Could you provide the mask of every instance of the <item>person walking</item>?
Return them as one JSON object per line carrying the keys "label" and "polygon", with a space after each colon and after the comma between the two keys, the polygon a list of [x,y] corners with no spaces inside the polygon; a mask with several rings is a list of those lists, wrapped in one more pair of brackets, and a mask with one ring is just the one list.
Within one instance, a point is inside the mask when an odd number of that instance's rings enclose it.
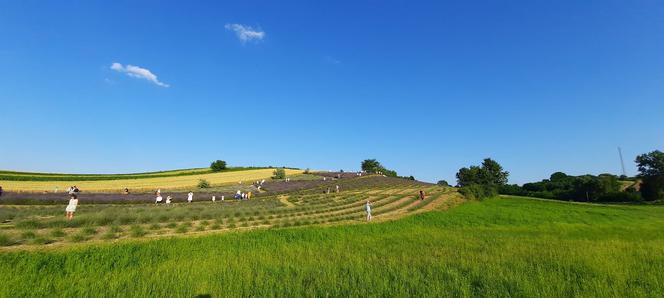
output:
{"label": "person walking", "polygon": [[215,203],[216,201],[216,196],[213,195],[212,198],[212,202]]}
{"label": "person walking", "polygon": [[155,204],[157,204],[161,203],[163,199],[161,195],[159,193],[156,197]]}
{"label": "person walking", "polygon": [[225,197],[223,194],[221,197],[221,202],[223,203],[225,199]]}
{"label": "person walking", "polygon": [[189,204],[190,203],[193,201],[193,194],[194,196],[193,192],[190,191],[188,194],[187,200]]}
{"label": "person walking", "polygon": [[372,204],[371,203],[368,199],[365,206],[365,207],[367,215],[367,220],[368,222],[372,220],[371,209]]}
{"label": "person walking", "polygon": [[424,200],[425,199],[425,195],[423,191],[421,190],[420,189],[419,194],[420,200]]}
{"label": "person walking", "polygon": [[70,195],[70,199],[68,205],[65,210],[66,212],[66,216],[67,220],[72,220],[78,204],[78,199],[76,195],[75,194],[71,194],[73,195]]}

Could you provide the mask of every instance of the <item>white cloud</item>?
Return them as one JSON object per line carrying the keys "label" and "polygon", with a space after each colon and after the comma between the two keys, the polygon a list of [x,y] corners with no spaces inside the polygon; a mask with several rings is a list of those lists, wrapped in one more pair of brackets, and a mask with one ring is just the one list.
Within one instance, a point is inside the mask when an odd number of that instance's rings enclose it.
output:
{"label": "white cloud", "polygon": [[324,59],[325,62],[331,64],[340,64],[341,62],[341,61],[330,56],[325,56]]}
{"label": "white cloud", "polygon": [[138,66],[130,65],[123,66],[122,64],[116,62],[111,65],[110,69],[123,73],[125,73],[129,76],[136,78],[145,79],[154,83],[159,86],[164,87],[169,87],[169,85],[159,81],[156,75],[149,70]]}
{"label": "white cloud", "polygon": [[252,27],[239,24],[226,24],[225,27],[228,30],[234,31],[236,35],[241,42],[245,43],[249,41],[258,41],[262,40],[265,36],[265,32],[259,29],[253,29]]}

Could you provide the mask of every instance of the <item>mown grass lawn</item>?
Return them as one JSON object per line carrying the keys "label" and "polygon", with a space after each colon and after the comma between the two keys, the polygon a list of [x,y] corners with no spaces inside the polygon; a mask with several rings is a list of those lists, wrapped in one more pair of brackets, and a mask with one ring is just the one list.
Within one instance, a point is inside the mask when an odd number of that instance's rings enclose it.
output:
{"label": "mown grass lawn", "polygon": [[464,204],[445,212],[428,212],[392,222],[329,227],[308,227],[231,233],[220,235],[92,245],[88,244],[52,250],[0,252],[0,297],[39,296],[81,297],[85,296],[184,297],[209,294],[214,297],[245,296],[363,296],[406,296],[410,297],[449,296],[525,297],[540,296],[628,297],[659,296],[664,292],[664,208],[660,206],[600,206],[515,198],[502,198]]}

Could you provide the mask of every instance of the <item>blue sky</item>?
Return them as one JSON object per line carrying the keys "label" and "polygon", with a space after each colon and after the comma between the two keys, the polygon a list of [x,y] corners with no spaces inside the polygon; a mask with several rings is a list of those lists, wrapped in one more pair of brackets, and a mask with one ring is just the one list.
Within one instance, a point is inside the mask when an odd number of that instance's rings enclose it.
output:
{"label": "blue sky", "polygon": [[208,166],[213,159],[225,159],[232,165],[266,165],[336,170],[356,170],[364,158],[375,158],[402,174],[428,181],[452,180],[460,167],[479,163],[485,156],[495,158],[511,173],[510,182],[519,183],[542,179],[559,170],[572,174],[620,172],[617,146],[623,148],[628,174],[635,174],[634,156],[664,147],[664,3],[657,1],[367,1],[259,1],[218,3],[214,1],[0,1],[0,169],[98,173],[134,172]]}

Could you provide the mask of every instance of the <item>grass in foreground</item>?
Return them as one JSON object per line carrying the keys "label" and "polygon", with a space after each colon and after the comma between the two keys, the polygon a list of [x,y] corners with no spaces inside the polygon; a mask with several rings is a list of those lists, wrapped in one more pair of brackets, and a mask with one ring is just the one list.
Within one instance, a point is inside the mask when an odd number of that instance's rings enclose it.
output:
{"label": "grass in foreground", "polygon": [[168,296],[187,297],[209,294],[215,297],[242,296],[402,296],[415,297],[438,296],[548,296],[640,297],[664,292],[664,281],[660,278],[664,268],[664,208],[657,206],[597,206],[512,198],[504,198],[464,204],[447,212],[430,212],[396,221],[377,224],[268,230],[189,238],[166,239],[144,242],[99,245],[38,252],[8,252],[0,254],[0,275],[4,277],[0,297],[32,296]]}

